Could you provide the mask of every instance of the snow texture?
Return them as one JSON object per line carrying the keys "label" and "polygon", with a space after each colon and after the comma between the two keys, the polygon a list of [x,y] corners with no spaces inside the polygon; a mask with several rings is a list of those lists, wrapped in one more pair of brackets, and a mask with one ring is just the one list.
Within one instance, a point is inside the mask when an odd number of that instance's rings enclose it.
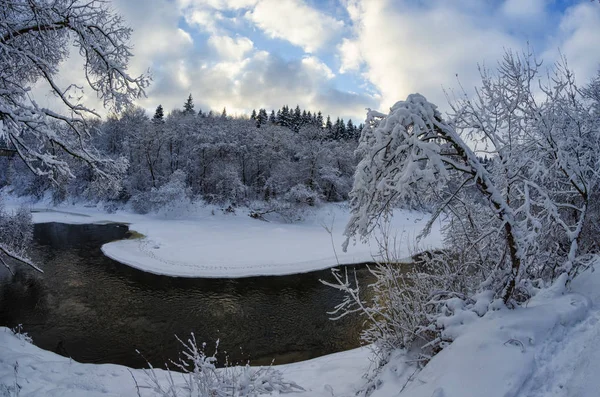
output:
{"label": "snow texture", "polygon": [[[540,396],[591,397],[600,395],[600,351],[597,347],[600,341],[600,272],[587,271],[572,281],[570,292],[564,288],[565,277],[559,278],[554,286],[538,294],[526,305],[513,310],[504,309],[490,312],[483,317],[469,324],[451,345],[434,357],[423,370],[407,381],[403,378],[387,374],[381,386],[371,397],[403,396],[418,397],[442,396],[447,397],[495,397]],[[401,366],[405,357],[401,357],[387,366]]]}

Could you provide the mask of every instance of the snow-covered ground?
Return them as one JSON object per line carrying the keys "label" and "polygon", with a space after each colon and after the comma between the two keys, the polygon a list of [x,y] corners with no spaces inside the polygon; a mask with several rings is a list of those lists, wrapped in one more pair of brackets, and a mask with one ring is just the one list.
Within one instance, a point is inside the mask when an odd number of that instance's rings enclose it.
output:
{"label": "snow-covered ground", "polygon": [[[136,381],[143,396],[156,396],[148,387],[151,383],[143,370],[112,364],[83,364],[39,348],[18,338],[8,328],[0,327],[0,397],[5,386],[14,390],[16,382],[20,387],[19,397],[56,397],[137,396]],[[299,396],[314,397],[331,397],[331,390],[338,395],[352,395],[355,387],[369,366],[369,349],[360,348],[298,363],[275,366],[283,375],[286,380],[293,380],[305,389]],[[159,377],[164,377],[164,371],[158,371]],[[175,374],[175,381],[180,384],[180,378]],[[18,363],[16,372],[14,366]],[[18,395],[14,393],[7,396]]]}
{"label": "snow-covered ground", "polygon": [[561,282],[535,296],[526,306],[513,310],[506,309],[494,311],[463,325],[462,334],[448,347],[433,358],[423,370],[406,382],[411,374],[411,368],[406,366],[402,357],[388,364],[382,387],[372,397],[406,396],[417,397],[600,397],[600,271],[587,271],[573,281],[570,290],[566,290]]}
{"label": "snow-covered ground", "polygon": [[[450,346],[434,357],[422,371],[415,373],[415,367],[407,362],[406,356],[400,351],[383,369],[380,386],[371,397],[405,396],[410,397],[543,397],[598,397],[600,393],[600,271],[584,273],[573,282],[569,290],[556,286],[540,293],[524,307],[513,310],[505,309],[491,312],[464,325],[461,335]],[[110,364],[81,364],[36,347],[19,339],[5,328],[0,328],[0,386],[12,387],[16,382],[21,388],[20,396],[131,396],[137,394],[132,374],[142,387],[148,383],[143,371]],[[295,395],[316,397],[349,396],[365,381],[361,377],[370,366],[368,349],[363,348],[326,356],[299,363],[275,366],[288,379],[307,389]],[[151,396],[151,390],[142,388],[142,395]]]}
{"label": "snow-covered ground", "polygon": [[[102,248],[103,252],[112,259],[147,272],[178,277],[235,277],[294,274],[324,269],[339,264],[353,264],[373,261],[379,250],[375,238],[371,238],[369,242],[350,245],[347,252],[342,252],[343,231],[349,216],[348,209],[344,205],[331,204],[321,207],[298,223],[268,222],[250,218],[247,209],[238,209],[235,214],[227,214],[217,207],[198,205],[176,218],[158,215],[140,215],[125,211],[109,214],[93,206],[65,204],[50,206],[46,201],[26,203],[32,208],[34,223],[57,222],[77,224],[117,222],[129,224],[130,229],[142,234],[143,238],[118,241],[105,244]],[[417,212],[397,211],[390,228],[397,237],[399,258],[408,257],[417,250],[439,247],[440,243],[439,223],[433,229],[431,235],[416,244],[415,238],[427,219],[427,215]],[[16,207],[24,200],[7,197],[4,202],[7,208]],[[326,227],[332,230],[332,236],[326,231]]]}

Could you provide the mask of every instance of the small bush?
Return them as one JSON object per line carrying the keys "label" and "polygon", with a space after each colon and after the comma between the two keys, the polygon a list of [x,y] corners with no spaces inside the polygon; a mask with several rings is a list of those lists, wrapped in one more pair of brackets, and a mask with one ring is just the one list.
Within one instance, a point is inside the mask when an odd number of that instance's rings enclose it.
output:
{"label": "small bush", "polygon": [[[145,372],[148,377],[149,387],[160,396],[167,397],[246,397],[270,394],[274,392],[285,393],[305,390],[293,382],[283,379],[282,373],[270,367],[230,366],[218,369],[216,356],[218,347],[218,341],[213,355],[209,356],[205,353],[205,343],[199,348],[193,333],[190,338],[185,342],[177,338],[183,347],[182,356],[177,362],[172,362],[176,369],[183,373],[179,374],[169,370],[164,378],[151,366]],[[181,382],[176,382],[176,376],[181,375]]]}

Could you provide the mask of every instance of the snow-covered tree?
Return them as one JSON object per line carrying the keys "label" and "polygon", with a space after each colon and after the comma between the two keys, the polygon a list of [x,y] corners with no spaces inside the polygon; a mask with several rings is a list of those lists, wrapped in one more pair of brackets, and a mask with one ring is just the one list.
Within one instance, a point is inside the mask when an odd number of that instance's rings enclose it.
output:
{"label": "snow-covered tree", "polygon": [[183,113],[186,115],[194,115],[195,111],[194,110],[194,105],[193,101],[192,94],[190,93],[183,107]]}
{"label": "snow-covered tree", "polygon": [[152,120],[154,124],[160,124],[164,123],[164,111],[162,105],[158,105],[156,109],[155,113]]}
{"label": "snow-covered tree", "polygon": [[[448,328],[456,315],[482,315],[491,307],[504,304],[511,307],[529,298],[539,289],[558,279],[568,283],[573,276],[588,266],[599,252],[598,244],[585,236],[585,232],[597,233],[598,208],[593,205],[592,197],[598,197],[600,158],[600,120],[597,113],[598,99],[594,97],[594,82],[582,91],[575,85],[573,76],[563,60],[547,77],[539,75],[539,65],[531,54],[516,55],[507,51],[495,72],[481,69],[482,83],[473,98],[462,92],[451,104],[452,112],[445,119],[435,106],[418,93],[393,105],[388,115],[369,110],[357,151],[362,158],[357,168],[350,200],[352,215],[345,231],[347,238],[344,249],[354,236],[367,236],[391,215],[392,208],[397,205],[426,207],[432,210],[432,217],[422,234],[428,233],[433,221],[443,216],[444,250],[426,255],[422,269],[415,268],[406,275],[380,270],[378,276],[395,278],[379,281],[382,286],[402,280],[416,292],[385,300],[387,306],[372,306],[384,316],[392,312],[407,314],[406,307],[413,308],[402,335],[427,335],[428,346],[438,349],[454,337]],[[341,279],[340,288],[352,295],[347,283]],[[378,331],[390,324],[374,324]],[[390,293],[384,287],[379,293]]]}
{"label": "snow-covered tree", "polygon": [[[131,77],[126,71],[131,54],[128,42],[132,30],[124,25],[121,18],[112,11],[107,3],[102,1],[44,0],[16,1],[1,1],[0,26],[0,117],[0,137],[13,148],[34,173],[56,179],[57,175],[73,176],[66,161],[59,153],[65,153],[84,161],[102,175],[109,178],[115,163],[101,156],[87,144],[90,126],[89,117],[98,116],[97,112],[81,102],[80,87],[69,83],[64,84],[58,78],[59,66],[68,56],[71,43],[82,57],[87,85],[103,102],[105,106],[119,111],[130,104],[133,99],[143,96],[149,79],[145,76]],[[45,108],[39,105],[31,95],[31,89],[34,84],[45,87],[53,93],[59,102],[56,109]]]}
{"label": "snow-covered tree", "polygon": [[256,123],[257,127],[259,127],[264,124],[266,124],[268,120],[268,116],[266,110],[261,108],[261,110],[260,108],[258,114],[256,117]]}
{"label": "snow-covered tree", "polygon": [[[60,64],[68,57],[71,46],[78,51],[83,60],[87,88],[96,93],[105,106],[117,112],[125,108],[136,98],[142,97],[149,80],[146,76],[132,77],[127,72],[128,61],[132,55],[128,42],[132,32],[104,1],[52,0],[7,0],[0,2],[0,117],[0,140],[12,148],[35,175],[47,177],[56,182],[75,176],[70,165],[69,158],[76,158],[88,164],[98,176],[111,182],[103,185],[114,186],[124,170],[125,163],[99,154],[90,144],[92,130],[96,127],[89,119],[100,115],[80,100],[82,87],[68,83],[64,84],[58,77]],[[30,92],[35,84],[53,93],[59,103],[53,109],[40,106]],[[19,257],[5,242],[0,242],[0,256]]]}

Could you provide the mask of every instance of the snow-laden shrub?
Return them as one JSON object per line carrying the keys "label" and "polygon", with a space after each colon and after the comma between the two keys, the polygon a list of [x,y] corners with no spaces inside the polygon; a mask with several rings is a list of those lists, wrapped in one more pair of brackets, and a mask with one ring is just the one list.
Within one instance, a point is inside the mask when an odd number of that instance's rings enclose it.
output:
{"label": "snow-laden shrub", "polygon": [[31,337],[28,333],[23,330],[23,328],[22,324],[19,324],[13,328],[10,329],[10,330],[16,338],[25,343],[33,343],[33,341]]}
{"label": "snow-laden shrub", "polygon": [[38,271],[42,272],[42,270],[28,258],[27,251],[31,243],[33,236],[33,227],[31,214],[28,208],[22,206],[12,213],[5,211],[3,203],[0,197],[0,265],[4,266],[12,273],[11,261],[13,263],[26,265]]}
{"label": "snow-laden shrub", "polygon": [[193,332],[187,341],[179,340],[183,347],[182,356],[177,362],[171,362],[180,373],[168,370],[166,376],[152,368],[145,370],[149,386],[158,396],[169,397],[250,397],[276,393],[287,393],[305,390],[294,382],[285,380],[281,372],[270,367],[228,366],[217,368],[217,361],[216,357],[218,346],[217,342],[214,354],[209,356],[205,352],[206,344],[198,346]]}
{"label": "snow-laden shrub", "polygon": [[39,271],[39,268],[28,259],[27,252],[33,237],[33,227],[31,214],[28,208],[22,206],[12,213],[5,211],[2,201],[0,199],[0,265],[5,266],[8,270],[12,272],[10,261],[28,265]]}
{"label": "snow-laden shrub", "polygon": [[215,186],[215,191],[214,202],[229,202],[235,204],[241,203],[245,199],[247,187],[242,182],[238,170],[232,166],[225,166],[214,174],[213,177],[216,181]]}
{"label": "snow-laden shrub", "polygon": [[291,203],[283,199],[272,199],[268,202],[260,201],[253,201],[248,204],[248,208],[250,209],[249,216],[255,219],[266,220],[273,220],[291,223],[302,221],[315,212],[315,206],[310,206],[304,203]]}
{"label": "snow-laden shrub", "polygon": [[170,177],[167,183],[158,188],[153,188],[148,192],[141,192],[133,196],[130,201],[132,207],[135,212],[143,214],[156,211],[168,214],[176,214],[184,210],[190,202],[191,191],[186,182],[186,176],[183,171],[177,170]]}
{"label": "snow-laden shrub", "polygon": [[319,203],[319,194],[315,191],[307,186],[303,184],[297,184],[290,189],[284,196],[284,200],[288,202],[299,204],[305,204],[311,206],[315,205]]}

